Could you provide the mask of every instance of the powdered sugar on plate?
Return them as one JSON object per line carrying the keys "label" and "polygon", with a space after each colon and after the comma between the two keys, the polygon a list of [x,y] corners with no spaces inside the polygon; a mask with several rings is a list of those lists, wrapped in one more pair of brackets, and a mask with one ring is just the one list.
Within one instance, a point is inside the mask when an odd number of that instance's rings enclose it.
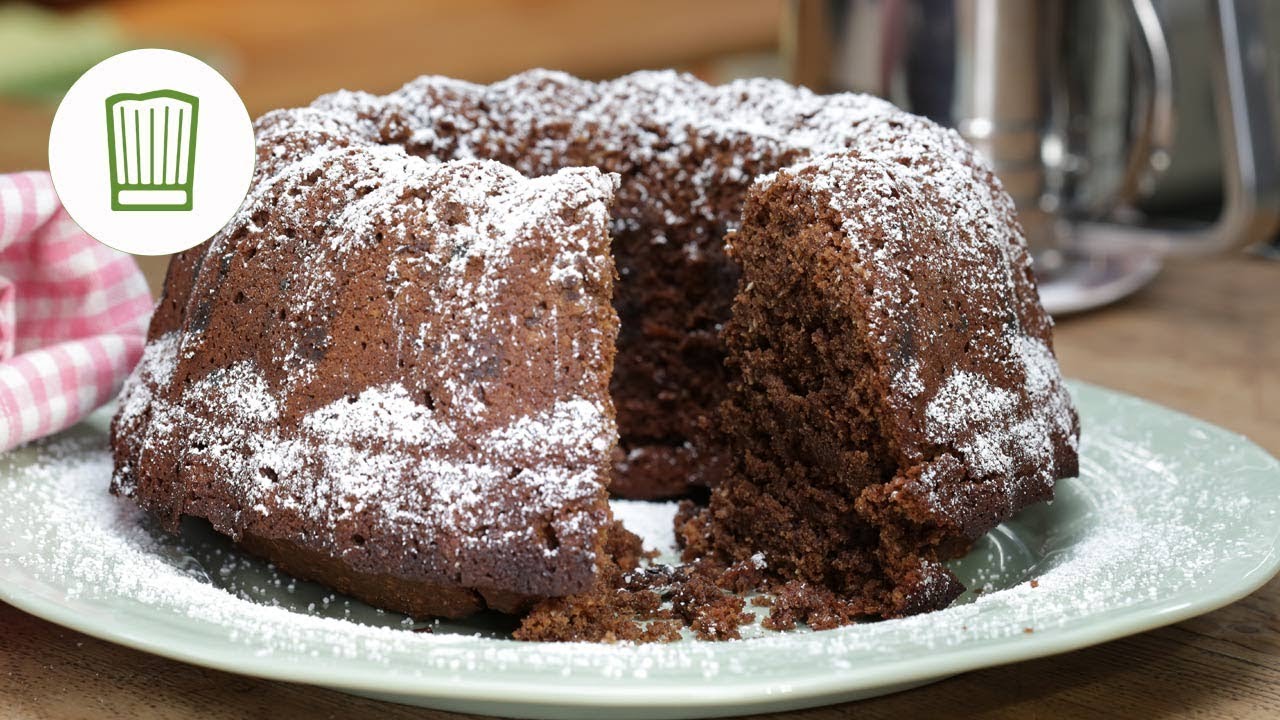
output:
{"label": "powdered sugar on plate", "polygon": [[[1210,609],[1252,589],[1274,574],[1280,533],[1280,463],[1238,436],[1125,396],[1078,384],[1072,388],[1085,418],[1081,478],[1060,483],[1055,503],[1031,508],[992,533],[954,567],[972,590],[946,610],[899,620],[867,623],[825,632],[757,633],[743,641],[642,646],[518,643],[495,637],[490,617],[418,632],[340,597],[308,607],[293,600],[309,588],[258,564],[252,581],[242,579],[254,563],[237,559],[231,573],[261,592],[227,591],[232,584],[217,568],[194,567],[179,541],[148,530],[130,504],[106,494],[111,465],[101,414],[60,439],[0,458],[0,595],[38,614],[62,614],[66,623],[109,637],[146,638],[170,653],[233,670],[427,697],[457,696],[466,689],[505,683],[532,699],[571,688],[611,679],[618,687],[679,694],[689,678],[702,678],[701,692],[732,685],[742,697],[794,692],[825,677],[833,691],[958,671],[1101,640]],[[664,550],[672,540],[662,522],[673,506],[617,503],[617,514],[651,546]],[[184,630],[176,640],[171,629],[176,619]],[[992,655],[994,646],[1007,647],[1006,655]]]}
{"label": "powdered sugar on plate", "polygon": [[673,526],[673,519],[677,506],[676,502],[655,502],[615,499],[610,503],[614,517],[642,539],[645,549],[659,552],[660,561],[675,562],[679,554]]}

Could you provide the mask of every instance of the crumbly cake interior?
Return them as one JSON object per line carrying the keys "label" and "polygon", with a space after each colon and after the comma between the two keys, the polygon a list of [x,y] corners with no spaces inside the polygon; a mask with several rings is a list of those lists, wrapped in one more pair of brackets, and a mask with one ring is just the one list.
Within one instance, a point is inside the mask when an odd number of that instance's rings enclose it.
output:
{"label": "crumbly cake interior", "polygon": [[1075,474],[1078,426],[1048,343],[1048,322],[1020,297],[1030,275],[1011,271],[1005,238],[982,229],[1002,205],[984,200],[982,167],[943,150],[948,139],[919,135],[894,143],[897,162],[852,152],[803,163],[759,180],[746,202],[742,228],[728,243],[744,275],[724,336],[732,381],[719,418],[735,461],[731,473],[712,489],[709,506],[685,514],[681,527],[689,558],[721,555],[731,563],[763,551],[772,575],[785,581],[816,586],[830,592],[840,615],[893,617],[944,607],[963,589],[943,563],[966,552],[975,539],[1028,504],[1051,497],[1054,479]]}
{"label": "crumbly cake interior", "polygon": [[813,206],[794,186],[781,185],[748,200],[742,229],[730,240],[733,258],[743,268],[742,287],[724,332],[733,380],[730,395],[721,408],[720,424],[733,450],[733,471],[712,490],[714,501],[704,527],[684,528],[688,560],[717,550],[738,561],[763,551],[772,570],[784,576],[830,588],[841,594],[873,600],[887,591],[876,529],[859,517],[854,504],[865,487],[888,480],[897,468],[879,425],[879,386],[862,321],[855,311],[859,304],[857,278],[846,277],[847,257],[838,217]]}

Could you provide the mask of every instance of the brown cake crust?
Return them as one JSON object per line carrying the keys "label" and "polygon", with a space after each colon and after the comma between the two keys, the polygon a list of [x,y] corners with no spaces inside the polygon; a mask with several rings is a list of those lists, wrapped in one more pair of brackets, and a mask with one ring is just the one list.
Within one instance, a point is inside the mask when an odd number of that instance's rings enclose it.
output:
{"label": "brown cake crust", "polygon": [[383,607],[424,615],[463,616],[485,607],[516,611],[536,598],[581,592],[593,586],[610,516],[605,491],[616,430],[608,390],[618,321],[610,303],[614,269],[608,252],[607,211],[617,182],[594,169],[574,169],[531,181],[492,161],[427,163],[390,148],[353,147],[316,153],[259,181],[240,215],[215,239],[173,261],[142,363],[126,388],[112,431],[117,464],[112,486],[172,528],[184,514],[206,518],[219,530],[299,576],[317,579]]}

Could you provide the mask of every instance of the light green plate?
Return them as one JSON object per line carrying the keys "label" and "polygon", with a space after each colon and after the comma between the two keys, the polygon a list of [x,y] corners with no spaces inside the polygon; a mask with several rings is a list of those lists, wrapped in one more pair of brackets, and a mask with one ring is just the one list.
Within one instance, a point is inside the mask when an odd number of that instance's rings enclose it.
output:
{"label": "light green plate", "polygon": [[1083,420],[1081,478],[1061,482],[1054,503],[1031,508],[994,531],[954,567],[972,591],[946,610],[902,620],[868,623],[825,632],[765,633],[737,642],[633,646],[516,643],[503,637],[510,623],[495,617],[424,628],[278,574],[270,567],[245,558],[194,522],[176,539],[148,530],[129,506],[105,493],[111,464],[105,441],[106,416],[101,413],[56,439],[0,457],[0,597],[29,612],[88,634],[177,659],[233,672],[324,686],[401,702],[469,712],[531,717],[715,716],[805,707],[882,694],[973,669],[1058,653],[1165,625],[1220,607],[1255,590],[1276,573],[1280,527],[1280,463],[1243,437],[1137,399],[1078,383],[1072,386]]}

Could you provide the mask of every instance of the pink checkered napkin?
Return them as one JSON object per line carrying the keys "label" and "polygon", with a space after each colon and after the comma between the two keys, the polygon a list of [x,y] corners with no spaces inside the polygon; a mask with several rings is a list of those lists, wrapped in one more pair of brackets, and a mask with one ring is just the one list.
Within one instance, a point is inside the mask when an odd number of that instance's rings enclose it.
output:
{"label": "pink checkered napkin", "polygon": [[86,235],[61,207],[47,172],[0,175],[0,451],[70,426],[114,396],[141,354],[152,303],[146,282],[132,257],[106,247]]}

